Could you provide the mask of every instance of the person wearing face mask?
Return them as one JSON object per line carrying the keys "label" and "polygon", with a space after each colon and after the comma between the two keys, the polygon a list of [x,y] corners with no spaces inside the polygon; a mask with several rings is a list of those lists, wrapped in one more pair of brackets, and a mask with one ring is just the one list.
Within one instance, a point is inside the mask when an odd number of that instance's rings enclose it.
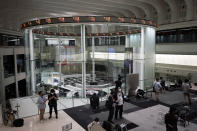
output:
{"label": "person wearing face mask", "polygon": [[116,103],[115,110],[115,119],[117,119],[118,117],[118,113],[119,115],[120,120],[121,118],[122,120],[123,105],[124,101],[124,96],[123,92],[122,92],[120,87],[118,87],[116,93],[114,94],[114,98]]}
{"label": "person wearing face mask", "polygon": [[42,91],[39,91],[39,97],[37,101],[38,107],[40,111],[40,121],[41,123],[44,119],[44,115],[46,106],[46,102],[47,100],[43,95]]}
{"label": "person wearing face mask", "polygon": [[56,115],[56,120],[58,118],[57,105],[57,101],[58,99],[54,89],[51,89],[50,94],[48,96],[49,104],[48,102],[49,108],[49,112],[50,114],[49,119],[51,119],[52,115],[52,111],[53,107]]}

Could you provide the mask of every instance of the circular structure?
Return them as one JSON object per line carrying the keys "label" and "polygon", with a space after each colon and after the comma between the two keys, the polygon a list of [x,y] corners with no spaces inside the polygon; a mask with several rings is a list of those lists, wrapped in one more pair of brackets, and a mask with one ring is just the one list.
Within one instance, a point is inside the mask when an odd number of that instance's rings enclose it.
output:
{"label": "circular structure", "polygon": [[[60,90],[60,96],[69,97],[85,97],[94,93],[101,95],[108,93],[115,87],[115,82],[118,78],[119,74],[122,78],[122,87],[126,94],[131,90],[130,87],[132,83],[131,78],[136,78],[133,91],[138,87],[145,89],[149,85],[151,85],[154,78],[155,48],[155,27],[158,26],[151,21],[129,18],[93,16],[88,17],[82,16],[84,17],[67,17],[49,18],[27,22],[21,25],[24,30],[25,36],[26,55],[27,65],[27,78],[29,78],[28,86],[32,86],[29,91],[33,93],[39,90],[47,90],[50,88],[56,88]],[[46,85],[41,87],[41,83]],[[136,74],[132,76],[131,74]]]}
{"label": "circular structure", "polygon": [[22,24],[21,27],[22,29],[30,27],[38,26],[43,25],[53,24],[70,23],[121,23],[136,24],[152,26],[157,27],[157,24],[152,22],[151,20],[140,19],[125,17],[121,17],[103,16],[78,16],[74,17],[66,17],[48,18],[42,19],[30,21]]}

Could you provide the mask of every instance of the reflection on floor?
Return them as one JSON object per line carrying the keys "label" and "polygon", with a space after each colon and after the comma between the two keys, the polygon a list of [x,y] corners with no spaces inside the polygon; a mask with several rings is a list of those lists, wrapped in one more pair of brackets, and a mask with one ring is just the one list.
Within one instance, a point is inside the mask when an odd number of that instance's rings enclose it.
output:
{"label": "reflection on floor", "polygon": [[[0,127],[0,130],[3,131],[62,131],[62,126],[63,126],[72,122],[72,130],[70,131],[86,131],[77,123],[68,115],[64,112],[63,111],[59,111],[59,117],[57,120],[54,116],[51,120],[47,119],[42,123],[39,121],[39,117],[38,115],[30,117],[24,119],[24,126],[22,127],[16,127],[18,128],[10,127]],[[47,112],[45,115],[45,118],[48,118],[49,114]]]}
{"label": "reflection on floor", "polygon": [[[37,115],[38,113],[38,108],[36,103],[37,103],[38,96],[29,96],[31,97],[26,97],[13,99],[10,101],[12,109],[15,110],[17,110],[16,106],[19,105],[20,107],[18,109],[18,113],[20,118],[34,116],[32,115]],[[79,98],[75,98],[71,99],[62,97],[60,99],[59,97],[58,104],[58,110],[66,109],[67,108],[72,108],[72,107],[84,105],[89,104],[89,99]],[[49,112],[49,108],[47,104],[46,108],[46,112]]]}
{"label": "reflection on floor", "polygon": [[[73,108],[63,110],[69,115],[85,129],[87,129],[87,125],[91,122],[97,117],[99,118],[101,122],[106,121],[108,117],[108,109],[106,109],[104,105],[105,105],[105,102],[101,102],[103,103],[100,103],[100,108],[98,110],[94,111],[90,108],[90,105],[81,106]],[[141,109],[141,108],[136,106],[129,103],[125,103],[124,106],[124,111],[126,111],[130,110],[135,111]],[[124,119],[120,119],[113,122],[118,123],[128,123],[126,124],[132,123]],[[133,128],[137,127],[134,124]]]}
{"label": "reflection on floor", "polygon": [[[173,91],[166,91],[164,92],[166,93],[160,94],[159,98],[160,102],[162,102],[169,105],[177,104],[178,103],[183,102],[183,97],[184,99],[183,94],[183,92],[179,90],[175,90]],[[197,96],[197,95],[191,93],[191,97],[193,97]],[[152,98],[154,101],[155,97],[154,92]]]}
{"label": "reflection on floor", "polygon": [[[125,102],[124,105],[124,118],[123,120],[113,121],[116,123],[132,123],[138,126],[133,126],[132,131],[165,131],[165,125],[162,116],[168,112],[169,108],[170,105],[177,104],[181,104],[183,101],[183,93],[180,91],[175,90],[173,91],[166,91],[165,94],[161,94],[160,97],[160,102],[158,102],[154,101],[154,93],[152,98],[143,99],[139,99],[131,98],[130,102]],[[82,106],[64,110],[67,114],[71,116],[74,120],[78,122],[82,127],[86,129],[87,125],[94,119],[97,117],[102,121],[107,120],[108,115],[108,111],[104,109],[104,102],[100,104],[100,109],[99,111],[95,113],[90,109],[89,105]],[[191,109],[191,113],[189,117],[191,120],[195,118],[197,118],[197,100],[195,100],[197,97],[195,94],[191,94],[193,104]],[[196,131],[193,129],[197,129],[197,125],[191,121],[190,125],[184,128],[182,124],[180,122],[178,127],[180,131]]]}
{"label": "reflection on floor", "polygon": [[[163,120],[163,118],[166,112],[168,112],[169,108],[165,106],[161,105],[158,105],[154,106],[147,108],[134,112],[126,114],[125,113],[123,117],[128,120],[131,121],[139,126],[132,130],[133,131],[165,131],[165,124]],[[188,131],[195,131],[197,129],[197,125],[192,123],[190,123],[190,125],[185,127],[181,124],[183,123],[178,123],[178,129],[179,131],[183,131],[187,130]]]}

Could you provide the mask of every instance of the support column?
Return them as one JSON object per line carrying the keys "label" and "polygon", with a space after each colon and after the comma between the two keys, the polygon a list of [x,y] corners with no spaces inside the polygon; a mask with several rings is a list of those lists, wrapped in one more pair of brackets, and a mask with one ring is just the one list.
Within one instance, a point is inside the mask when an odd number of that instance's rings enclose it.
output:
{"label": "support column", "polygon": [[[58,59],[59,63],[59,71],[60,79],[59,84],[61,84],[61,77],[62,79],[61,72],[61,41],[59,35],[58,37],[58,48],[59,54],[58,52],[59,58],[58,57],[59,61]],[[58,32],[59,34],[59,26],[57,26]],[[66,54],[66,56],[67,56],[67,55]]]}
{"label": "support column", "polygon": [[18,84],[17,76],[18,72],[17,63],[17,56],[15,48],[13,48],[14,50],[13,55],[14,53],[14,59],[15,73],[15,78],[16,92],[16,96],[18,99],[19,95]]}
{"label": "support column", "polygon": [[33,36],[32,29],[30,29],[29,32],[29,38],[30,52],[30,61],[31,67],[30,65],[31,69],[30,67],[31,73],[31,92],[32,90],[31,94],[34,95],[35,93],[35,73],[34,75],[35,71],[35,66],[34,55],[34,51]]}
{"label": "support column", "polygon": [[92,38],[92,79],[94,83],[95,81],[95,41],[93,36]]}
{"label": "support column", "polygon": [[2,104],[4,108],[5,106],[6,100],[5,99],[6,95],[5,97],[5,92],[4,79],[4,71],[3,60],[3,56],[0,51],[0,73],[1,77],[0,75],[1,80],[0,81],[1,81],[0,90],[1,95],[0,96],[1,96],[0,100],[2,100]]}
{"label": "support column", "polygon": [[130,43],[130,35],[126,35],[125,38],[125,48],[127,49],[126,54],[127,52],[126,56],[127,54],[126,59],[130,60],[129,65],[129,74],[133,73],[131,66],[131,62],[133,58],[132,54],[133,54],[132,48],[133,48]]}
{"label": "support column", "polygon": [[154,70],[155,60],[155,29],[151,27],[141,27],[141,40],[140,45],[136,46],[134,46],[133,51],[133,73],[135,74],[139,74],[139,88],[145,90],[152,88],[152,84],[154,79],[154,74],[155,74]]}
{"label": "support column", "polygon": [[82,79],[83,93],[83,97],[86,98],[86,56],[85,41],[85,25],[83,25],[85,24],[81,25],[81,41],[82,55]]}

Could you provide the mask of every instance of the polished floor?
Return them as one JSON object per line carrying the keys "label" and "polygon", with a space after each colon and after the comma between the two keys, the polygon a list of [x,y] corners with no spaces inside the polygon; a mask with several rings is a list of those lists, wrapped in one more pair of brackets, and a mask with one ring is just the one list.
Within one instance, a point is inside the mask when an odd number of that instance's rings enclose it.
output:
{"label": "polished floor", "polygon": [[[149,94],[149,97],[146,99],[137,99],[133,98],[132,97],[130,101],[124,103],[124,105],[123,120],[114,120],[114,123],[127,123],[125,124],[133,123],[131,124],[136,125],[138,126],[132,126],[132,129],[128,130],[130,131],[165,131],[165,125],[163,117],[169,110],[169,106],[175,104],[182,104],[183,102],[183,95],[182,91],[176,89],[171,91],[167,91],[159,96],[160,100],[160,102],[158,102],[154,101],[155,97],[153,93],[151,98]],[[106,103],[100,103],[100,108],[98,112],[94,112],[91,110],[89,105],[86,105],[63,110],[68,114],[76,121],[85,129],[90,122],[97,117],[102,121],[108,120],[107,119],[108,115],[108,111],[104,109],[104,104]],[[193,103],[191,108],[189,117],[190,121],[190,125],[184,127],[182,122],[178,122],[178,127],[179,131],[196,131],[197,127],[197,121],[196,123],[197,113],[197,96],[195,93],[191,93],[192,100],[192,104]]]}
{"label": "polished floor", "polygon": [[[38,110],[37,103],[38,96],[27,96],[29,97],[18,98],[10,100],[11,105],[12,109],[17,110],[17,105],[19,106],[18,110],[18,114],[20,118],[33,116],[38,114]],[[89,104],[89,99],[79,98],[74,98],[72,99],[68,98],[60,97],[57,104],[58,108],[58,110],[60,110],[70,108],[77,106],[79,106]],[[47,101],[46,112],[49,112],[48,102]]]}
{"label": "polished floor", "polygon": [[[163,118],[166,112],[168,112],[169,108],[165,106],[161,105],[157,105],[155,106],[154,106],[144,109],[135,112],[124,114],[124,116],[123,117],[128,120],[131,121],[139,126],[131,130],[132,131],[166,131],[165,126],[165,124]],[[178,122],[178,131],[196,131],[197,127],[197,125],[193,123],[191,123],[185,127],[183,125],[181,122]]]}
{"label": "polished floor", "polygon": [[[64,112],[63,111],[59,111],[59,117],[57,120],[54,116],[51,120],[47,119],[43,122],[42,123],[39,121],[39,117],[38,115],[26,118],[24,118],[24,126],[15,128],[17,127],[4,126],[0,127],[0,131],[62,131],[62,126],[66,125],[67,124],[72,123],[72,130],[70,131],[86,131],[76,122],[68,115]],[[49,114],[47,112],[45,115],[45,118],[48,118]]]}
{"label": "polished floor", "polygon": [[[62,126],[63,126],[72,122],[73,126],[72,131],[81,131],[86,130],[87,126],[91,121],[97,117],[99,117],[101,121],[107,120],[108,112],[104,107],[105,102],[101,102],[100,107],[100,111],[95,113],[91,111],[89,103],[87,99],[78,99],[73,101],[68,99],[61,99],[59,102],[59,108],[62,108],[59,112],[59,119],[48,119],[42,123],[39,122],[39,117],[37,114],[37,108],[34,112],[36,115],[24,118],[25,122],[23,127],[18,128],[10,127],[0,127],[0,131],[58,131],[62,131]],[[162,119],[163,115],[168,112],[169,106],[175,104],[179,104],[183,102],[183,95],[182,91],[178,90],[171,91],[167,91],[163,94],[160,95],[160,102],[154,102],[154,93],[151,98],[149,94],[147,99],[135,99],[133,98],[129,101],[124,103],[124,116],[123,114],[124,120],[122,121],[113,121],[116,123],[131,123],[132,125],[131,131],[165,131],[165,125]],[[191,93],[192,101],[192,105],[190,117],[191,119],[190,125],[184,127],[179,122],[178,127],[179,131],[196,131],[197,127],[197,93]],[[22,107],[27,107],[20,110],[33,109],[37,107],[28,106],[24,104],[20,103]],[[27,104],[29,100],[29,97],[23,100]],[[32,98],[31,98],[33,102],[37,98]],[[30,110],[23,113],[30,113]],[[48,118],[48,113],[46,113],[46,118]],[[74,101],[74,105],[78,107],[73,107],[73,103]],[[22,116],[22,112],[21,113]]]}

